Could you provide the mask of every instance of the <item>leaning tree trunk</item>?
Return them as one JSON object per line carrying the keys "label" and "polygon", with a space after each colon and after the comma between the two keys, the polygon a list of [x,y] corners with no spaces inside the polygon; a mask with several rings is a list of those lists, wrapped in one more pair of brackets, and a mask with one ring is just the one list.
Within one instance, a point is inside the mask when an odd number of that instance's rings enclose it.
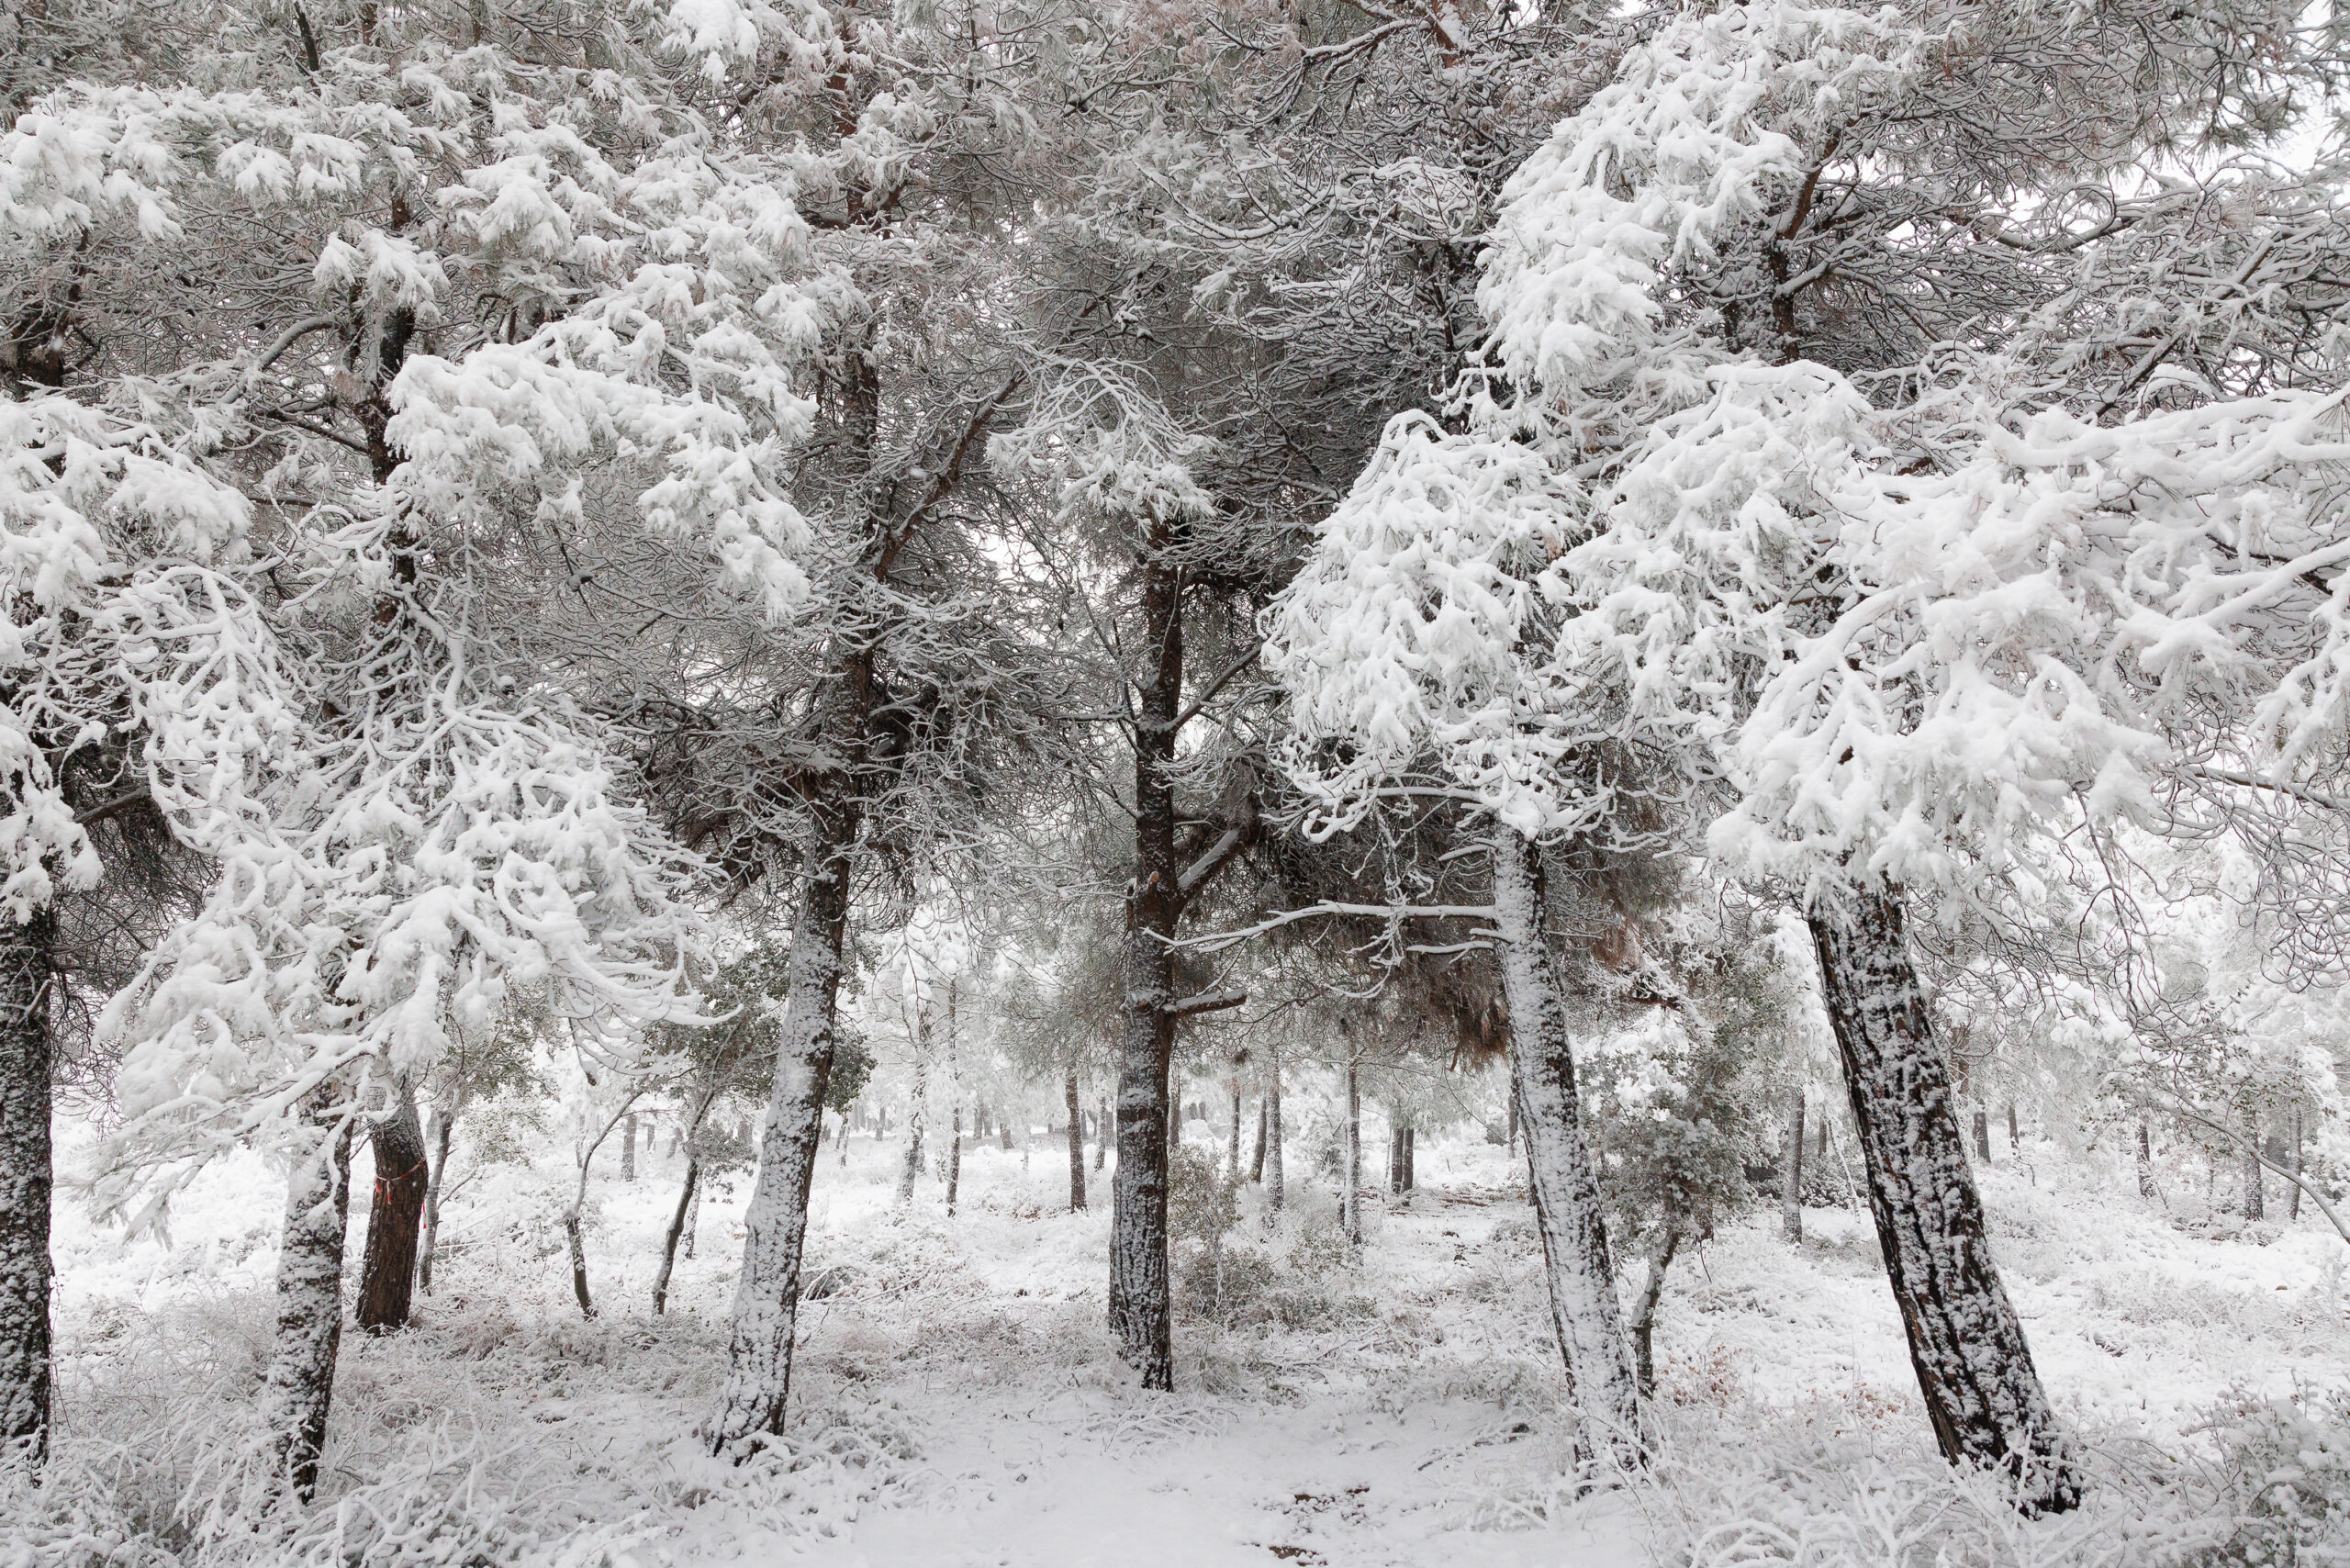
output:
{"label": "leaning tree trunk", "polygon": [[699,1187],[699,1160],[688,1157],[683,1185],[665,1237],[664,1251],[653,1291],[653,1308],[656,1315],[665,1315],[668,1290],[680,1241]]}
{"label": "leaning tree trunk", "polygon": [[55,916],[43,909],[24,921],[0,924],[0,1444],[23,1443],[36,1471],[46,1459],[51,1395],[50,1301],[52,1271],[50,1246],[52,1201],[50,980],[54,972]]}
{"label": "leaning tree trunk", "polygon": [[435,1111],[428,1137],[433,1148],[425,1206],[423,1233],[419,1253],[418,1267],[419,1287],[424,1294],[431,1295],[440,1226],[441,1205],[453,1124],[459,1107],[453,1104]]}
{"label": "leaning tree trunk", "polygon": [[1539,848],[1531,839],[1505,831],[1493,844],[1494,897],[1505,995],[1511,1021],[1510,1054],[1516,1099],[1525,1136],[1532,1202],[1543,1242],[1556,1332],[1569,1379],[1571,1402],[1579,1401],[1584,1422],[1580,1447],[1591,1456],[1628,1466],[1639,1463],[1643,1444],[1634,1370],[1617,1299],[1593,1159],[1583,1133],[1560,980],[1543,929],[1544,892]]}
{"label": "leaning tree trunk", "polygon": [[[836,1011],[859,812],[853,803],[833,802],[815,813],[821,835],[796,920],[787,974],[787,1000],[757,1173],[744,1217],[744,1255],[734,1299],[729,1369],[704,1437],[719,1455],[746,1458],[763,1437],[779,1436],[784,1428],[809,1195],[822,1128],[821,1116],[835,1046]],[[859,691],[871,683],[868,660]]]}
{"label": "leaning tree trunk", "polygon": [[1634,1345],[1637,1385],[1641,1399],[1651,1399],[1654,1394],[1653,1326],[1666,1275],[1681,1242],[1677,1225],[1668,1224],[1660,1249],[1651,1262],[1647,1279],[1633,1308],[1630,1324]]}
{"label": "leaning tree trunk", "polygon": [[1785,1133],[1782,1209],[1783,1213],[1783,1235],[1787,1241],[1799,1243],[1803,1239],[1802,1191],[1806,1107],[1803,1089],[1799,1088],[1794,1093]]}
{"label": "leaning tree trunk", "polygon": [[354,1321],[371,1334],[394,1331],[408,1326],[430,1180],[423,1133],[414,1099],[404,1090],[392,1114],[371,1125],[370,1139],[375,1170]]}
{"label": "leaning tree trunk", "polygon": [[1182,635],[1180,568],[1169,556],[1172,526],[1156,521],[1142,563],[1143,649],[1152,664],[1138,683],[1140,702],[1135,734],[1136,793],[1134,881],[1127,900],[1117,1109],[1118,1159],[1113,1178],[1109,1320],[1122,1359],[1137,1371],[1147,1389],[1172,1389],[1171,1305],[1169,1282],[1168,1181],[1169,1115],[1169,1075],[1176,1026],[1172,943],[1181,911],[1173,767],[1182,682]]}
{"label": "leaning tree trunk", "polygon": [[1266,1127],[1264,1182],[1266,1192],[1266,1216],[1269,1224],[1276,1224],[1285,1203],[1285,1171],[1281,1070],[1277,1053],[1269,1060],[1265,1103]]}
{"label": "leaning tree trunk", "polygon": [[349,1123],[337,1114],[320,1125],[334,1096],[330,1089],[316,1094],[307,1111],[322,1143],[299,1156],[289,1179],[285,1224],[276,1279],[277,1310],[272,1358],[264,1378],[265,1419],[274,1449],[274,1467],[304,1504],[313,1499],[329,1419],[341,1325],[341,1285],[349,1213],[349,1169],[352,1139]]}
{"label": "leaning tree trunk", "polygon": [[1935,1039],[1923,992],[1906,952],[1903,909],[1895,894],[1874,888],[1848,892],[1841,902],[1816,902],[1807,916],[1818,955],[1826,1006],[1841,1055],[1881,1245],[1929,1417],[1943,1452],[1953,1462],[2000,1467],[2017,1479],[2028,1511],[2063,1511],[2080,1502],[2082,1481],[2037,1374],[2023,1330],[1998,1276],[1953,1103],[1948,1058]]}
{"label": "leaning tree trunk", "polygon": [[1065,1100],[1068,1121],[1068,1145],[1070,1191],[1069,1204],[1072,1214],[1086,1208],[1085,1175],[1081,1111],[1077,1073],[1073,1065],[1065,1077]]}

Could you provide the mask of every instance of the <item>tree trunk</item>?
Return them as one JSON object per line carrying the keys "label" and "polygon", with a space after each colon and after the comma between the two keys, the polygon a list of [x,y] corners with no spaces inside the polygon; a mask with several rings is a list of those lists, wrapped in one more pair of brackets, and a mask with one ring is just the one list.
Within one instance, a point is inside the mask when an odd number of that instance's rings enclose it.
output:
{"label": "tree trunk", "polygon": [[458,1112],[456,1105],[435,1110],[428,1140],[434,1146],[426,1198],[423,1233],[419,1255],[418,1272],[420,1289],[426,1294],[431,1294],[440,1222],[441,1204],[454,1119]]}
{"label": "tree trunk", "polygon": [[1077,1073],[1072,1064],[1065,1078],[1065,1102],[1069,1123],[1067,1138],[1069,1168],[1069,1204],[1072,1214],[1086,1208],[1085,1173],[1082,1118]]}
{"label": "tree trunk", "polygon": [[961,1106],[953,1107],[951,1118],[950,1147],[947,1159],[946,1205],[946,1215],[951,1219],[955,1215],[959,1190],[960,1144],[962,1133]]}
{"label": "tree trunk", "polygon": [[702,1187],[699,1185],[692,1191],[681,1246],[681,1255],[689,1260],[696,1256],[699,1209],[702,1199]]}
{"label": "tree trunk", "polygon": [[1358,1064],[1350,1053],[1345,1077],[1346,1113],[1342,1165],[1341,1215],[1343,1234],[1350,1247],[1362,1245],[1360,1213],[1361,1161],[1360,1088]]}
{"label": "tree trunk", "polygon": [[1979,1162],[1987,1165],[1991,1160],[1987,1111],[1978,1108],[1973,1114],[1973,1134],[1976,1157]]}
{"label": "tree trunk", "polygon": [[1675,1255],[1680,1239],[1678,1226],[1668,1225],[1659,1253],[1651,1261],[1648,1276],[1629,1320],[1634,1342],[1636,1382],[1639,1395],[1643,1400],[1653,1399],[1655,1386],[1652,1347],[1652,1328],[1666,1273]]}
{"label": "tree trunk", "polygon": [[55,917],[44,909],[23,922],[0,924],[0,1444],[24,1443],[36,1472],[46,1459],[51,1403],[50,1239],[53,1181],[51,1119],[53,1055],[50,987],[54,970]]}
{"label": "tree trunk", "polygon": [[1584,1417],[1579,1450],[1628,1466],[1638,1463],[1644,1448],[1634,1371],[1621,1320],[1595,1168],[1583,1132],[1560,980],[1543,927],[1545,896],[1539,849],[1532,840],[1505,830],[1493,842],[1494,884],[1505,996],[1511,1018],[1510,1055],[1516,1099],[1523,1120],[1532,1200],[1544,1247],[1554,1324],[1568,1377],[1570,1404],[1579,1402]]}
{"label": "tree trunk", "polygon": [[2006,1111],[2007,1126],[2009,1136],[2011,1154],[2020,1151],[2020,1136],[2016,1103],[2011,1100],[2007,1103]]}
{"label": "tree trunk", "polygon": [[[2303,1130],[2301,1107],[2297,1102],[2293,1111],[2293,1169],[2296,1179],[2304,1176]],[[2289,1185],[2288,1197],[2288,1220],[2298,1222],[2301,1199],[2301,1188],[2298,1180]]]}
{"label": "tree trunk", "polygon": [[1505,1155],[1515,1158],[1519,1136],[1521,1117],[1514,1075],[1506,1097],[1506,1125]]}
{"label": "tree trunk", "polygon": [[699,1172],[699,1161],[689,1157],[677,1203],[666,1233],[663,1254],[653,1293],[653,1308],[656,1315],[665,1315],[668,1290],[679,1245],[698,1191]]}
{"label": "tree trunk", "polygon": [[2137,1170],[2139,1194],[2143,1199],[2155,1195],[2152,1175],[2150,1136],[2147,1123],[2142,1117],[2137,1133]]}
{"label": "tree trunk", "polygon": [[632,1111],[624,1118],[624,1139],[621,1154],[621,1172],[623,1182],[633,1182],[636,1179],[636,1157],[638,1139],[638,1114]]}
{"label": "tree trunk", "polygon": [[1096,1141],[1093,1169],[1098,1173],[1105,1170],[1110,1148],[1114,1139],[1114,1123],[1109,1100],[1105,1097],[1100,1102],[1096,1115]]}
{"label": "tree trunk", "polygon": [[1416,1128],[1407,1126],[1403,1132],[1403,1191],[1407,1196],[1416,1191]]}
{"label": "tree trunk", "polygon": [[1252,1183],[1261,1183],[1265,1163],[1267,1131],[1267,1111],[1265,1098],[1260,1091],[1253,1149],[1248,1180]]}
{"label": "tree trunk", "polygon": [[1807,914],[1821,970],[1824,999],[1842,1058],[1879,1238],[1930,1422],[1943,1452],[1952,1462],[1998,1466],[2020,1480],[2021,1506],[2034,1512],[2066,1510],[2080,1502],[2082,1482],[2037,1375],[2025,1335],[2001,1284],[1985,1235],[1984,1217],[1953,1110],[1948,1058],[1936,1041],[1921,989],[1907,955],[1902,908],[1894,894],[1874,888],[1849,893],[1849,904],[1815,903]]}
{"label": "tree trunk", "polygon": [[908,1142],[896,1200],[901,1205],[911,1203],[922,1166],[931,1031],[931,1014],[928,1002],[921,1002],[917,1009],[913,1081],[907,1121]]}
{"label": "tree trunk", "polygon": [[375,1171],[361,1277],[354,1315],[358,1327],[371,1333],[393,1332],[408,1325],[417,1259],[430,1182],[422,1128],[414,1100],[404,1087],[393,1114],[371,1124],[370,1137]]}
{"label": "tree trunk", "polygon": [[2259,1125],[2257,1112],[2247,1112],[2244,1148],[2243,1196],[2242,1204],[2243,1216],[2248,1223],[2265,1220],[2265,1199],[2262,1167],[2258,1153]]}
{"label": "tree trunk", "polygon": [[576,1204],[564,1214],[563,1222],[565,1234],[575,1297],[584,1317],[592,1320],[596,1315],[589,1289],[583,1244],[580,1207]]}
{"label": "tree trunk", "polygon": [[[785,1422],[807,1213],[824,1098],[836,1041],[836,1012],[859,811],[852,801],[817,812],[821,837],[798,912],[788,966],[786,1005],[758,1168],[744,1217],[744,1253],[733,1303],[729,1369],[705,1434],[713,1453],[746,1458],[761,1438],[781,1435]],[[870,656],[850,661],[860,714],[870,714]]]}
{"label": "tree trunk", "polygon": [[1793,1095],[1785,1137],[1782,1206],[1784,1238],[1792,1243],[1800,1243],[1803,1238],[1802,1190],[1806,1107],[1804,1092],[1799,1087]]}
{"label": "tree trunk", "polygon": [[1237,1069],[1229,1076],[1230,1120],[1227,1168],[1228,1174],[1236,1181],[1239,1178],[1243,1099]]}
{"label": "tree trunk", "polygon": [[1266,1137],[1264,1176],[1267,1197],[1267,1220],[1276,1223],[1285,1202],[1285,1176],[1281,1076],[1278,1056],[1270,1060],[1265,1102]]}
{"label": "tree trunk", "polygon": [[1176,1025],[1172,943],[1181,911],[1173,767],[1182,685],[1182,634],[1180,567],[1171,557],[1172,525],[1155,519],[1141,560],[1141,644],[1150,666],[1137,683],[1139,701],[1135,734],[1135,879],[1127,898],[1117,1107],[1118,1162],[1113,1175],[1109,1321],[1123,1360],[1138,1372],[1146,1389],[1172,1390],[1171,1306],[1169,1284],[1168,1190],[1170,1061]]}
{"label": "tree trunk", "polygon": [[297,1157],[289,1179],[285,1224],[277,1275],[275,1333],[263,1386],[267,1427],[274,1450],[276,1470],[306,1505],[313,1499],[329,1419],[341,1324],[341,1285],[349,1213],[350,1126],[338,1116],[320,1122],[335,1094],[330,1089],[314,1095],[305,1112],[319,1142]]}

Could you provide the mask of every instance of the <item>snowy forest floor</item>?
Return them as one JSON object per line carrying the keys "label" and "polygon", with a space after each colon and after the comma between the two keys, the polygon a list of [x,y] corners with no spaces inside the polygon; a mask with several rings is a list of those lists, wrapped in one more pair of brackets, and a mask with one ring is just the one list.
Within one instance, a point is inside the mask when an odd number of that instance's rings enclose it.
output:
{"label": "snowy forest floor", "polygon": [[[2050,1147],[2028,1145],[1981,1173],[2000,1259],[2051,1394],[2100,1483],[2081,1514],[2023,1523],[1984,1478],[1955,1477],[1934,1458],[1864,1210],[1811,1209],[1799,1249],[1781,1240],[1774,1209],[1735,1217],[1673,1271],[1656,1336],[1664,1452],[1652,1477],[1578,1499],[1568,1483],[1556,1353],[1519,1167],[1480,1140],[1425,1143],[1415,1197],[1371,1203],[1360,1260],[1336,1247],[1333,1183],[1295,1178],[1285,1225],[1269,1238],[1252,1194],[1225,1268],[1235,1327],[1181,1316],[1176,1395],[1132,1389],[1103,1329],[1107,1182],[1089,1212],[1068,1215],[1066,1145],[1039,1135],[1031,1156],[982,1144],[964,1151],[961,1212],[950,1221],[928,1171],[908,1209],[892,1206],[901,1142],[853,1137],[845,1165],[828,1143],[812,1200],[809,1270],[834,1289],[805,1307],[787,1450],[741,1472],[700,1457],[689,1439],[722,1370],[746,1178],[712,1189],[664,1317],[648,1302],[679,1164],[649,1158],[633,1184],[599,1159],[588,1248],[599,1316],[579,1316],[555,1219],[571,1176],[566,1155],[475,1168],[449,1202],[440,1279],[405,1334],[345,1337],[320,1506],[295,1537],[243,1542],[248,1558],[634,1564],[793,1561],[926,1568],[1258,1565],[2009,1562],[2057,1565],[2200,1561],[2242,1524],[2247,1430],[2291,1450],[2350,1363],[2342,1244],[2313,1214],[2248,1235],[2187,1192],[2147,1202]],[[207,1464],[250,1402],[266,1346],[281,1188],[255,1159],[213,1170],[176,1206],[172,1241],[126,1242],[60,1205],[60,1452],[75,1476],[46,1507],[81,1514],[12,1528],[46,1543],[29,1561],[114,1560],[236,1559],[235,1539],[202,1540],[201,1501],[231,1484]],[[354,1166],[351,1267],[356,1273],[369,1170]]]}

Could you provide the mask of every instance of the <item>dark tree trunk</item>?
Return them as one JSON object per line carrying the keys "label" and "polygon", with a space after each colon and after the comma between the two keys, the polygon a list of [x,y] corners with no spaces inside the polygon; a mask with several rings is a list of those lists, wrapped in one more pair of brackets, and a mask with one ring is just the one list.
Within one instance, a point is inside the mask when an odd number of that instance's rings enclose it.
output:
{"label": "dark tree trunk", "polygon": [[1267,1191],[1267,1219],[1275,1222],[1285,1202],[1285,1175],[1281,1073],[1277,1055],[1269,1062],[1265,1103],[1266,1134],[1264,1180]]}
{"label": "dark tree trunk", "polygon": [[317,1122],[334,1097],[330,1089],[314,1096],[308,1112],[322,1142],[302,1154],[289,1177],[286,1218],[276,1282],[276,1318],[271,1361],[264,1377],[267,1429],[274,1448],[277,1470],[305,1504],[313,1499],[329,1420],[341,1324],[341,1285],[349,1213],[350,1126],[338,1116],[323,1126]]}
{"label": "dark tree trunk", "polygon": [[1518,1140],[1520,1126],[1520,1109],[1515,1082],[1513,1079],[1506,1096],[1506,1126],[1505,1154],[1515,1157]]}
{"label": "dark tree trunk", "polygon": [[360,1285],[353,1316],[359,1327],[371,1333],[391,1332],[406,1327],[409,1318],[416,1264],[430,1181],[422,1128],[413,1099],[404,1092],[392,1114],[371,1124],[370,1137],[375,1170]]}
{"label": "dark tree trunk", "polygon": [[1346,1099],[1341,1204],[1343,1232],[1349,1245],[1359,1247],[1363,1242],[1360,1214],[1361,1172],[1360,1103],[1358,1063],[1350,1055],[1347,1066],[1344,1087]]}
{"label": "dark tree trunk", "polygon": [[1069,1205],[1072,1213],[1086,1209],[1085,1171],[1082,1122],[1083,1118],[1079,1094],[1079,1083],[1076,1070],[1072,1066],[1065,1077],[1065,1103],[1068,1119],[1067,1139],[1069,1169]]}
{"label": "dark tree trunk", "polygon": [[456,1109],[453,1105],[434,1112],[428,1139],[434,1146],[425,1204],[424,1228],[419,1254],[418,1271],[420,1290],[431,1295],[440,1223],[441,1204]]}
{"label": "dark tree trunk", "polygon": [[2137,1169],[2139,1193],[2143,1199],[2155,1195],[2152,1175],[2150,1134],[2147,1123],[2142,1118],[2137,1130]]}
{"label": "dark tree trunk", "polygon": [[50,1244],[53,1180],[51,1136],[52,1053],[50,986],[54,970],[55,918],[43,909],[25,922],[0,924],[0,1444],[23,1443],[37,1472],[47,1456],[51,1401]]}
{"label": "dark tree trunk", "polygon": [[1403,1132],[1403,1191],[1407,1195],[1416,1191],[1416,1129],[1407,1126]]}
{"label": "dark tree trunk", "polygon": [[581,1216],[578,1206],[575,1205],[565,1213],[563,1221],[565,1233],[575,1298],[585,1318],[593,1319],[596,1315],[590,1293],[585,1260]]}
{"label": "dark tree trunk", "polygon": [[1802,1190],[1806,1107],[1803,1091],[1799,1087],[1793,1095],[1785,1137],[1782,1205],[1784,1238],[1790,1242],[1799,1243],[1803,1238]]}
{"label": "dark tree trunk", "polygon": [[678,1249],[698,1189],[699,1174],[699,1161],[689,1156],[679,1197],[666,1234],[663,1255],[653,1293],[653,1307],[656,1315],[665,1314],[668,1290]]}
{"label": "dark tree trunk", "polygon": [[1096,1172],[1104,1171],[1110,1148],[1115,1137],[1114,1124],[1109,1101],[1106,1097],[1101,1101],[1096,1115],[1096,1142],[1093,1168]]}
{"label": "dark tree trunk", "polygon": [[1260,1092],[1253,1150],[1248,1180],[1252,1183],[1261,1183],[1266,1154],[1267,1123],[1267,1111],[1265,1099]]}
{"label": "dark tree trunk", "polygon": [[1678,1226],[1668,1226],[1659,1252],[1651,1260],[1647,1279],[1631,1316],[1630,1325],[1633,1339],[1637,1387],[1642,1400],[1653,1399],[1655,1386],[1652,1345],[1652,1330],[1664,1281],[1680,1242]]}
{"label": "dark tree trunk", "polygon": [[2011,1100],[2007,1103],[2006,1110],[2007,1127],[2009,1137],[2011,1153],[2019,1152],[2020,1148],[2020,1136],[2016,1103]]}
{"label": "dark tree trunk", "polygon": [[1906,951],[1903,910],[1894,894],[1874,889],[1850,892],[1848,904],[1816,903],[1808,915],[1820,965],[1824,999],[1842,1058],[1879,1238],[1929,1417],[1942,1450],[1952,1462],[1997,1466],[2018,1477],[2028,1511],[2060,1511],[2080,1502],[2082,1483],[2036,1372],[2025,1336],[1997,1273],[1953,1107],[1948,1059],[1934,1036],[1925,999]]}
{"label": "dark tree trunk", "polygon": [[1118,1160],[1114,1174],[1108,1318],[1123,1361],[1138,1372],[1147,1389],[1173,1388],[1168,1232],[1169,1075],[1176,1025],[1172,943],[1181,911],[1173,767],[1182,687],[1183,651],[1181,569],[1171,557],[1172,525],[1155,520],[1141,561],[1142,647],[1149,664],[1137,683],[1139,700],[1135,737],[1135,879],[1127,900],[1117,1111]]}
{"label": "dark tree trunk", "polygon": [[1240,1171],[1243,1096],[1237,1069],[1229,1078],[1230,1118],[1227,1170],[1231,1177],[1237,1181]]}
{"label": "dark tree trunk", "polygon": [[1404,1129],[1399,1126],[1391,1125],[1388,1141],[1387,1191],[1391,1197],[1400,1197],[1404,1189],[1403,1157]]}
{"label": "dark tree trunk", "polygon": [[1988,1115],[1986,1110],[1978,1109],[1973,1113],[1973,1134],[1976,1157],[1979,1162],[1987,1165],[1992,1160],[1988,1130]]}

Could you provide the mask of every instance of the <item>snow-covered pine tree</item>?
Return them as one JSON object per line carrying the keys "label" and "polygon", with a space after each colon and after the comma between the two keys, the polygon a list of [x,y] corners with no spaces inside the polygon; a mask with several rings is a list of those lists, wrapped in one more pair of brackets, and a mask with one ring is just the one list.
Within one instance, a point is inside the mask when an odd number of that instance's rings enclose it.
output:
{"label": "snow-covered pine tree", "polygon": [[[1554,658],[1568,685],[1620,709],[1619,743],[1714,747],[1740,798],[1711,837],[1726,865],[1796,888],[1811,919],[1892,1279],[1937,1434],[1952,1459],[2007,1466],[2030,1507],[2068,1507],[2080,1485],[1989,1258],[1947,1081],[1906,934],[1918,907],[2024,939],[2094,894],[2102,874],[2064,846],[2126,817],[2159,833],[2215,753],[2257,762],[2231,787],[2291,793],[2302,769],[2338,766],[2342,680],[2338,524],[2319,499],[2342,463],[2336,366],[2306,333],[2338,303],[2310,265],[2334,178],[2330,156],[2306,177],[2232,151],[2285,133],[2335,66],[2333,39],[2295,30],[2288,7],[2243,5],[2189,16],[1992,6],[1870,12],[1754,5],[1683,13],[1514,177],[1481,286],[1496,369],[1519,394],[1477,410],[1486,439],[1532,439],[1579,492],[1572,539],[1547,583],[1570,606]],[[2256,306],[2228,303],[2273,258],[2281,265]]]}

